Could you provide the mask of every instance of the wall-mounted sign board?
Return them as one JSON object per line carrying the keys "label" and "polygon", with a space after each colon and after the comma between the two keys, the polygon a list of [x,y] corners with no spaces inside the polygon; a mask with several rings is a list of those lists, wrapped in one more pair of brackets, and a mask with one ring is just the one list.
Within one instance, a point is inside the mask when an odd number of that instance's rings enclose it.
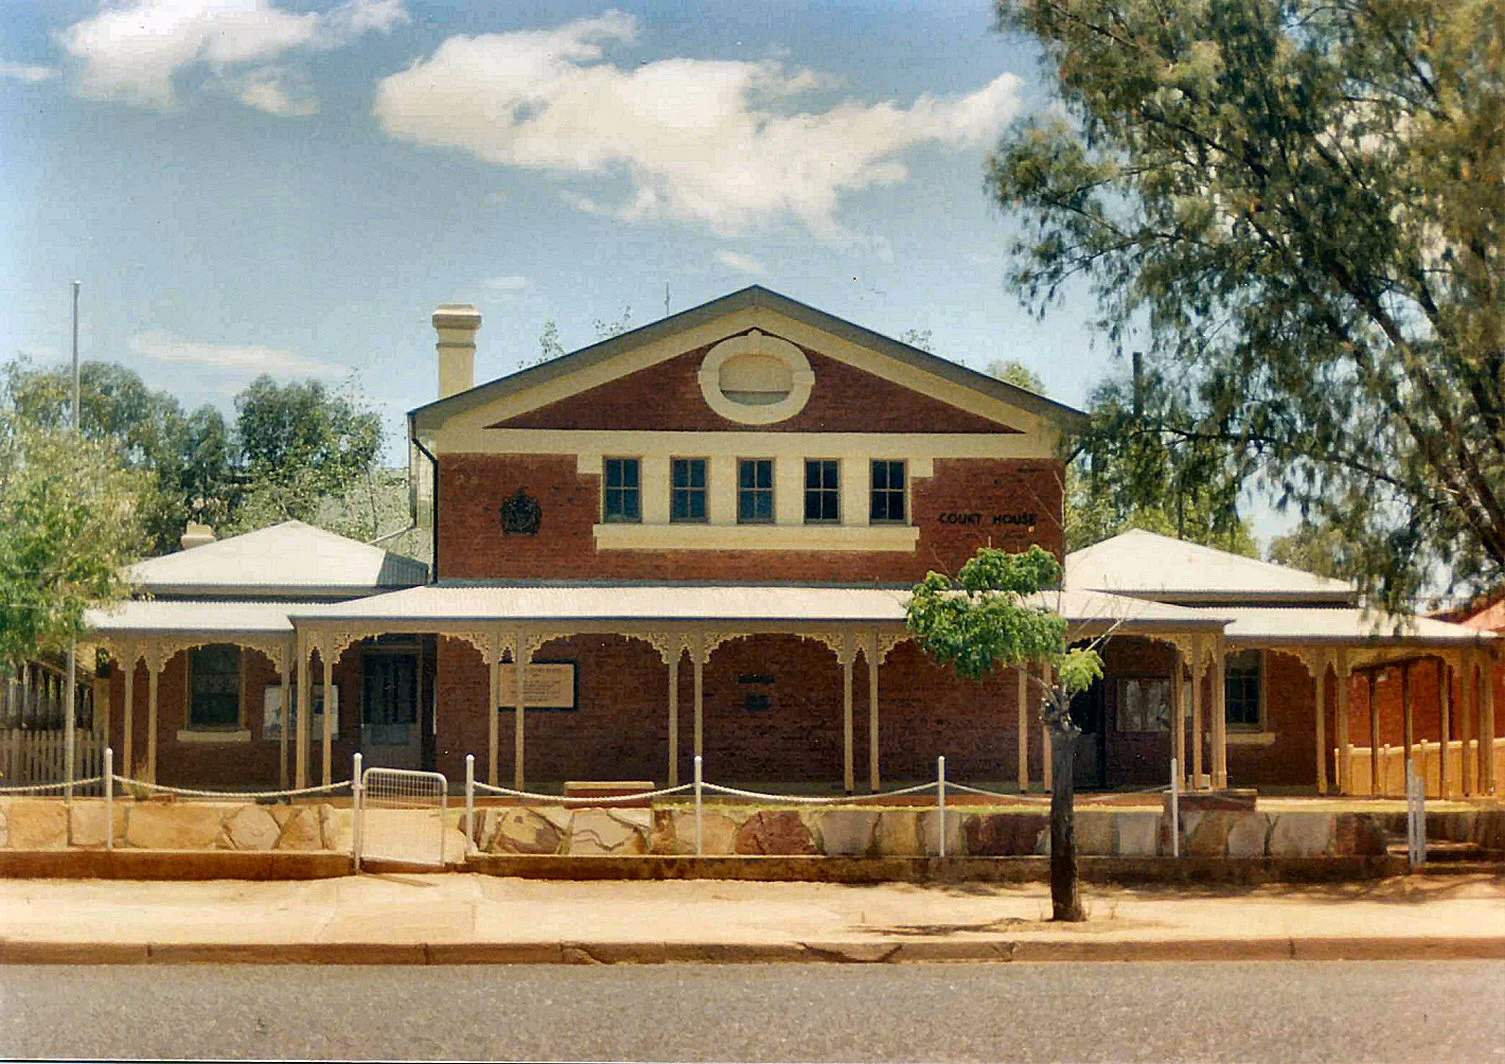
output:
{"label": "wall-mounted sign board", "polygon": [[[524,675],[524,707],[530,709],[573,710],[577,707],[576,662],[535,662],[527,665]],[[516,684],[515,665],[504,662],[500,667],[499,708],[504,710],[516,707]]]}

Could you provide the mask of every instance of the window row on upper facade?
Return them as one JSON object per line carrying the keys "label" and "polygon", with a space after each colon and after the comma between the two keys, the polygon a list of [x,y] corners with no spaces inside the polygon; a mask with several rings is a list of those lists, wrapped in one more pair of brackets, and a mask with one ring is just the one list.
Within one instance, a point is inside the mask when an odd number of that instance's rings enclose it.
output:
{"label": "window row on upper facade", "polygon": [[[735,488],[722,488],[710,483],[707,457],[677,457],[670,460],[669,520],[674,523],[706,523],[709,519],[708,493],[714,490],[735,490],[735,516],[738,524],[773,524],[776,516],[774,458],[741,458],[736,461]],[[607,457],[603,461],[602,518],[605,523],[634,523],[643,520],[641,459],[634,457]],[[872,459],[867,518],[870,524],[908,524],[907,466],[903,460]],[[806,524],[842,524],[841,462],[835,459],[804,459],[804,520]]]}

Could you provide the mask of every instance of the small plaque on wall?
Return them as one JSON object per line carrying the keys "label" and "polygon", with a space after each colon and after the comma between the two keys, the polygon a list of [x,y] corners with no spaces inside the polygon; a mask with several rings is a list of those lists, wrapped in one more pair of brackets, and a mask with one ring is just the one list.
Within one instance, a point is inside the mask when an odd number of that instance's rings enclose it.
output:
{"label": "small plaque on wall", "polygon": [[[576,686],[576,664],[572,662],[534,662],[525,668],[523,698],[525,709],[572,710],[577,709]],[[516,677],[514,665],[506,663],[500,665],[499,708],[505,709],[516,706]]]}

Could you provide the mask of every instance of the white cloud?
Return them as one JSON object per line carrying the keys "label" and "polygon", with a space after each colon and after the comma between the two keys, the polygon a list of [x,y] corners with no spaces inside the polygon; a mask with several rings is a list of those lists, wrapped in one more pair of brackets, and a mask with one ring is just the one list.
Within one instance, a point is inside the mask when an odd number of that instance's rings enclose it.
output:
{"label": "white cloud", "polygon": [[138,334],[131,339],[129,346],[133,352],[159,362],[207,367],[227,372],[254,375],[268,373],[277,376],[340,376],[348,372],[347,367],[302,357],[289,350],[253,345],[229,345],[181,339],[162,329],[151,329]]}
{"label": "white cloud", "polygon": [[5,61],[0,61],[0,79],[16,80],[28,83],[36,83],[47,80],[55,76],[57,72],[54,68],[41,65],[27,64]]}
{"label": "white cloud", "polygon": [[263,67],[252,71],[231,85],[234,95],[245,105],[279,116],[306,116],[318,113],[319,105],[304,79],[294,73],[279,67]]}
{"label": "white cloud", "polygon": [[[185,71],[202,66],[221,77],[237,65],[264,64],[294,49],[327,49],[340,47],[369,31],[387,32],[408,17],[400,0],[351,0],[326,13],[295,13],[278,7],[273,0],[106,0],[101,12],[58,33],[59,44],[81,65],[76,86],[83,95],[166,109],[177,103],[173,79]],[[275,113],[306,113],[306,103],[279,112],[277,90],[263,79],[247,103]]]}
{"label": "white cloud", "polygon": [[721,249],[716,252],[716,258],[724,265],[739,272],[755,275],[765,272],[764,265],[756,257],[746,254],[727,249]]}
{"label": "white cloud", "polygon": [[527,288],[531,282],[526,276],[520,275],[493,276],[482,283],[486,289],[494,291],[513,292]]}
{"label": "white cloud", "polygon": [[1006,74],[970,94],[957,97],[921,96],[908,105],[847,100],[824,110],[798,110],[791,99],[829,81],[820,75],[777,62],[672,58],[621,66],[605,58],[606,47],[633,42],[638,29],[632,17],[613,12],[548,30],[447,38],[432,55],[379,82],[373,110],[389,135],[427,145],[458,148],[494,164],[569,174],[625,177],[628,187],[617,206],[602,208],[597,199],[576,192],[567,195],[580,209],[605,210],[628,221],[662,217],[706,223],[720,233],[735,233],[772,221],[791,217],[826,239],[838,235],[837,213],[843,194],[902,182],[909,176],[901,156],[926,144],[955,149],[986,145],[1018,109],[1020,79]]}

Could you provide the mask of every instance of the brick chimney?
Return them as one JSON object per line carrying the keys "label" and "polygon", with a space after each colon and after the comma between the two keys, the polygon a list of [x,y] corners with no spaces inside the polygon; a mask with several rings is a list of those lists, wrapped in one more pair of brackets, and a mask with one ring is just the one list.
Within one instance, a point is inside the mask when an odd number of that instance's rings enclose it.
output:
{"label": "brick chimney", "polygon": [[475,306],[467,304],[443,304],[433,313],[432,321],[437,333],[438,373],[438,398],[443,399],[474,387],[475,337],[481,323],[481,315]]}

